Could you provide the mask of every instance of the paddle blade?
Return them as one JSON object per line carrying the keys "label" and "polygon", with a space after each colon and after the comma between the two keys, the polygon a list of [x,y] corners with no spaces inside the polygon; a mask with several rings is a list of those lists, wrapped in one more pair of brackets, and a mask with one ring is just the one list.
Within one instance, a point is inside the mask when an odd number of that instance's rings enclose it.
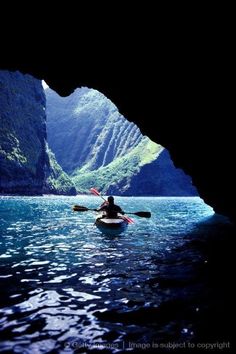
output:
{"label": "paddle blade", "polygon": [[90,188],[91,193],[95,195],[100,196],[100,193],[94,188]]}
{"label": "paddle blade", "polygon": [[126,216],[123,215],[122,217],[130,224],[134,224],[134,221],[130,218]]}
{"label": "paddle blade", "polygon": [[142,212],[138,212],[132,213],[140,217],[150,218],[151,217],[151,213],[150,212],[146,212],[140,211]]}
{"label": "paddle blade", "polygon": [[75,211],[84,212],[90,210],[87,208],[82,206],[76,205],[75,204],[72,208],[74,212]]}

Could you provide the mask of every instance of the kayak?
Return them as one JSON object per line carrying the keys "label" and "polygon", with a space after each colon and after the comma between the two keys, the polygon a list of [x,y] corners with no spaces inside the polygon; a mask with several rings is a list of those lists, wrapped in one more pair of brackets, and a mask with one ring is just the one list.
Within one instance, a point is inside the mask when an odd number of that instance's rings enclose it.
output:
{"label": "kayak", "polygon": [[123,232],[127,228],[128,224],[128,221],[118,214],[118,217],[116,218],[108,218],[103,215],[99,214],[101,215],[98,215],[95,221],[95,224],[99,230],[103,232],[103,233],[116,234]]}

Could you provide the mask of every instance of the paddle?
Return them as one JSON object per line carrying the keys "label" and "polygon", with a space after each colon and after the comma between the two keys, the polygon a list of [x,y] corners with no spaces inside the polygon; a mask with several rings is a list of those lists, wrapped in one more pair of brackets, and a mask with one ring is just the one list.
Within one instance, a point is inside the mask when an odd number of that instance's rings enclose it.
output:
{"label": "paddle", "polygon": [[100,193],[94,188],[90,188],[91,193],[97,196],[100,196],[103,200],[107,202],[107,200],[100,194],[102,193]]}
{"label": "paddle", "polygon": [[130,212],[124,212],[127,214],[132,214],[140,217],[149,218],[151,217],[151,212],[139,211],[141,212],[132,212],[134,213]]}
{"label": "paddle", "polygon": [[[151,217],[151,213],[149,212],[139,211],[141,212],[125,212],[125,214],[132,214],[140,217],[149,218]],[[97,211],[97,209],[92,209],[82,206],[78,205],[74,205],[73,208],[74,211],[84,212],[87,211]]]}
{"label": "paddle", "polygon": [[91,209],[83,206],[75,205],[72,207],[73,211],[85,212],[86,211],[98,211],[95,209]]}

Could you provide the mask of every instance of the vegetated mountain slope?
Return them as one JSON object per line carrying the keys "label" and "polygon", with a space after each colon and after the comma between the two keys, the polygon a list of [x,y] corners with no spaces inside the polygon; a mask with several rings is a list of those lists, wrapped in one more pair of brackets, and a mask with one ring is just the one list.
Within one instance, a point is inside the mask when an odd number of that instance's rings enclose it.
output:
{"label": "vegetated mountain slope", "polygon": [[133,149],[139,143],[142,138],[139,128],[135,125],[127,121],[124,117],[120,115],[114,104],[98,91],[86,88],[76,89],[73,94],[68,97],[63,98],[50,89],[46,89],[47,107],[48,141],[59,163],[66,172],[71,173],[76,169],[96,170],[100,167],[105,166],[117,158],[123,156]]}
{"label": "vegetated mountain slope", "polygon": [[61,167],[56,160],[55,156],[51,150],[49,148],[47,143],[46,146],[46,152],[47,150],[48,161],[45,170],[45,180],[43,188],[43,193],[46,194],[69,195],[76,195],[77,191],[75,186],[70,177],[63,171]]}
{"label": "vegetated mountain slope", "polygon": [[175,168],[168,153],[164,151],[162,146],[152,142],[149,138],[142,135],[138,127],[120,115],[115,105],[101,93],[92,89],[83,88],[75,90],[69,97],[61,97],[50,89],[46,89],[48,136],[49,146],[55,154],[57,160],[65,171],[72,177],[78,192],[86,194],[91,186],[96,186],[104,193],[110,193],[126,195],[197,195],[196,189],[192,186],[190,177],[186,176],[183,172]]}
{"label": "vegetated mountain slope", "polygon": [[[0,193],[9,194],[42,194],[46,181],[46,175],[51,167],[51,162],[46,147],[46,118],[45,109],[46,101],[44,92],[41,81],[36,79],[29,75],[24,75],[19,72],[0,71]],[[50,192],[50,186],[46,189]],[[71,181],[71,187],[74,187]],[[70,187],[69,192],[73,190]]]}

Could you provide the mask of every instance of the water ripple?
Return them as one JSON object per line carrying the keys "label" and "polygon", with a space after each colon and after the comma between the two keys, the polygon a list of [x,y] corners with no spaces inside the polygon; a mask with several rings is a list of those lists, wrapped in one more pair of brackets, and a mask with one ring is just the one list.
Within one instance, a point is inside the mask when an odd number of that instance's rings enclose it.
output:
{"label": "water ripple", "polygon": [[[29,353],[47,353],[55,351],[68,353],[74,351],[70,343],[119,343],[133,339],[140,341],[146,340],[171,338],[172,329],[180,341],[183,336],[188,339],[193,336],[197,304],[196,294],[201,287],[198,282],[199,272],[204,268],[206,259],[199,251],[188,248],[193,238],[186,236],[193,234],[198,240],[199,223],[213,215],[212,209],[207,206],[198,198],[129,198],[118,198],[118,203],[133,212],[137,210],[151,210],[152,219],[135,219],[135,224],[129,226],[125,234],[111,236],[102,234],[94,225],[94,213],[73,213],[70,206],[76,203],[94,208],[95,199],[91,197],[80,197],[8,198],[1,198],[0,214],[3,219],[1,223],[0,254],[0,273],[2,305],[0,309],[0,331],[4,340],[0,346],[0,350]],[[189,314],[182,317],[181,311]],[[113,348],[114,353],[120,351]]]}

